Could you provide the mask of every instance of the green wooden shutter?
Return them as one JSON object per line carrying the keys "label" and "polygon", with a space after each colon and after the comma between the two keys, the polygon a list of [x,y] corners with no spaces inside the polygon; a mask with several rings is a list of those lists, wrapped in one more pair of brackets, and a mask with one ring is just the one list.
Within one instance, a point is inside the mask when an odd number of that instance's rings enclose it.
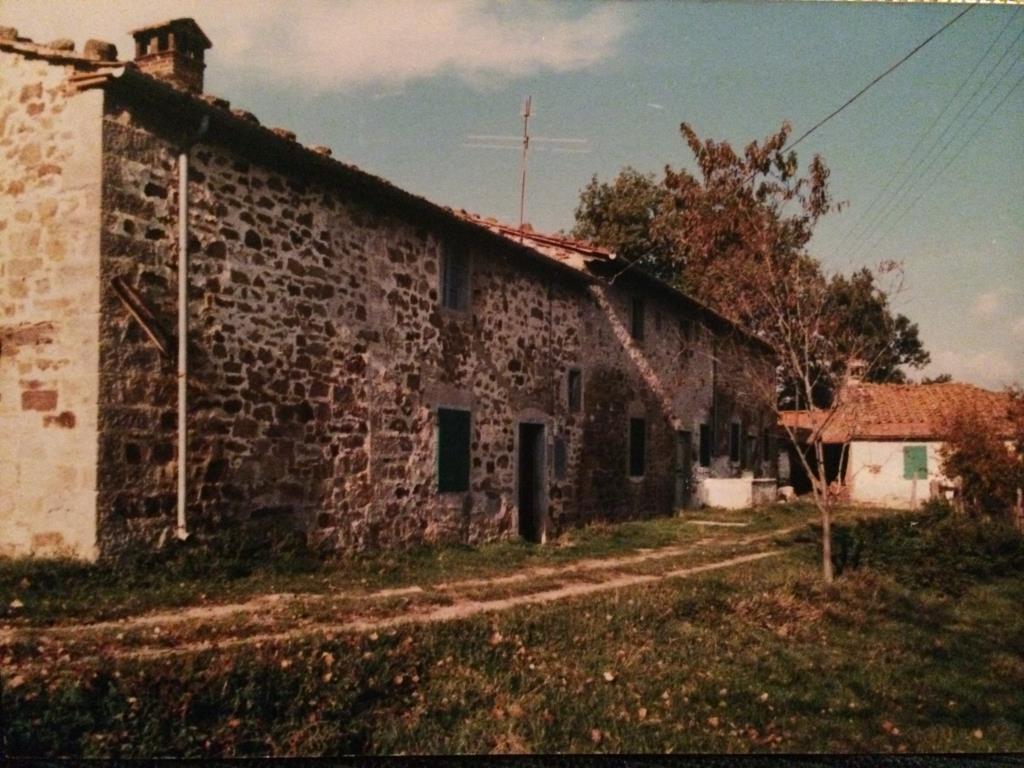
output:
{"label": "green wooden shutter", "polygon": [[904,479],[912,479],[916,476],[919,480],[927,478],[927,455],[926,446],[906,446],[903,448],[904,464]]}
{"label": "green wooden shutter", "polygon": [[471,420],[469,411],[446,409],[438,409],[438,492],[463,492],[469,490],[470,467],[470,442]]}

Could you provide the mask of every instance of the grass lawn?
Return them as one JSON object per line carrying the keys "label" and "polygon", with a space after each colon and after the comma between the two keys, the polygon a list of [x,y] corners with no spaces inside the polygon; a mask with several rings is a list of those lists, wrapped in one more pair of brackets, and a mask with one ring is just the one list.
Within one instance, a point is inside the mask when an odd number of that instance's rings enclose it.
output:
{"label": "grass lawn", "polygon": [[814,520],[816,512],[809,506],[799,504],[762,510],[703,510],[687,517],[749,524],[741,528],[704,527],[687,523],[688,518],[670,517],[614,525],[598,524],[566,532],[551,544],[540,546],[516,539],[479,546],[426,546],[407,551],[340,560],[315,556],[305,549],[293,534],[275,531],[238,535],[202,546],[191,542],[118,563],[90,564],[74,561],[42,561],[27,559],[0,559],[0,618],[12,623],[42,625],[59,622],[114,619],[153,609],[231,602],[273,592],[329,593],[356,592],[413,584],[428,585],[454,579],[515,573],[530,567],[567,564],[579,559],[627,554],[638,549],[690,544],[702,539],[761,533]]}
{"label": "grass lawn", "polygon": [[[1024,751],[1024,542],[1019,535],[993,523],[956,520],[942,512],[896,514],[837,525],[836,540],[841,573],[832,588],[820,584],[815,538],[804,534],[780,556],[698,576],[454,621],[371,633],[331,634],[172,658],[97,660],[3,687],[6,749],[13,756],[155,756],[331,755],[346,753],[633,752]],[[581,534],[578,547],[608,548],[613,533]],[[657,522],[650,537],[673,535]]]}

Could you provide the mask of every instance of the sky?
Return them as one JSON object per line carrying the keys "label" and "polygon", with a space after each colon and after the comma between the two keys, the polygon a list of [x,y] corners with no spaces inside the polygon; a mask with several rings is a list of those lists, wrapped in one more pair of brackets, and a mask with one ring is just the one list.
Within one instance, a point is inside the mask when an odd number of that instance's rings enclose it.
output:
{"label": "sky", "polygon": [[[595,175],[609,181],[626,164],[659,175],[665,166],[694,167],[678,126],[685,120],[703,137],[730,141],[736,148],[773,133],[788,119],[796,136],[823,118],[966,7],[958,4],[807,2],[561,2],[268,0],[246,5],[236,0],[0,0],[0,22],[40,42],[66,36],[81,46],[90,36],[116,43],[123,58],[132,56],[130,29],[183,15],[194,17],[215,44],[207,54],[206,90],[256,114],[264,125],[287,127],[304,143],[329,145],[336,156],[431,200],[515,223],[518,219],[519,151],[476,144],[516,144],[470,137],[522,135],[522,99],[532,96],[531,136],[573,141],[533,142],[528,167],[526,218],[537,230],[555,232],[571,228],[580,189]],[[829,270],[846,272],[892,259],[903,263],[903,281],[893,305],[917,323],[933,364],[914,376],[943,374],[994,389],[1024,378],[1024,7],[980,4],[803,142],[797,150],[803,164],[819,153],[831,170],[831,192],[848,205],[820,222],[810,248]]]}

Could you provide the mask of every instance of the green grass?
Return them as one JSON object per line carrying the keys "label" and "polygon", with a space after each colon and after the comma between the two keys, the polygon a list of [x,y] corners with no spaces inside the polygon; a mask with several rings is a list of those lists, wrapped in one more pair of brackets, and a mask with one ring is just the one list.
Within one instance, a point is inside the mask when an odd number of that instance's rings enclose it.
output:
{"label": "green grass", "polygon": [[[131,559],[93,564],[69,560],[0,559],[0,618],[39,626],[58,622],[114,619],[153,609],[235,601],[270,592],[310,592],[361,591],[412,584],[427,585],[459,578],[513,573],[529,567],[566,564],[578,559],[625,554],[640,549],[692,542],[711,536],[747,535],[813,517],[811,509],[804,505],[771,507],[771,511],[703,511],[695,514],[703,519],[750,520],[749,528],[706,528],[688,524],[684,518],[668,517],[614,525],[598,524],[569,531],[553,542],[539,547],[521,540],[507,540],[478,546],[422,546],[406,551],[343,559],[319,557],[306,549],[294,534],[287,531],[250,531],[243,528],[219,540],[201,544],[191,542]],[[22,604],[20,608],[9,607],[15,599]]]}
{"label": "green grass", "polygon": [[792,546],[783,555],[727,570],[575,600],[388,632],[313,638],[160,660],[100,660],[5,687],[6,741],[10,755],[156,756],[330,755],[348,753],[502,752],[1007,751],[1024,751],[1024,544],[1019,535],[992,523],[955,520],[941,511],[839,524],[836,537],[846,542],[840,577],[831,588],[819,582],[816,541]]}

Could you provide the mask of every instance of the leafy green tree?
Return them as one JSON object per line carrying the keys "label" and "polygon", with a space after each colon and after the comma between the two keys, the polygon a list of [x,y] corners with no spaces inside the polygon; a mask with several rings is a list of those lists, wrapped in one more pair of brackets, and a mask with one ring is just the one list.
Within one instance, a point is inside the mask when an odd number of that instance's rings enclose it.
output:
{"label": "leafy green tree", "polygon": [[[750,143],[739,153],[729,143],[700,138],[686,122],[680,130],[696,161],[696,172],[666,166],[663,181],[626,166],[612,182],[600,182],[595,176],[581,192],[573,235],[609,248],[623,258],[673,284],[763,337],[779,315],[765,294],[765,280],[793,281],[798,274],[803,285],[813,273],[826,280],[820,265],[806,250],[819,218],[841,208],[828,191],[829,169],[820,157],[815,155],[802,176],[796,153],[784,149],[791,131],[788,123],[762,141]],[[845,315],[842,337],[854,340],[866,363],[865,380],[877,382],[907,380],[901,366],[921,368],[931,360],[919,337],[917,325],[891,309],[889,295],[870,270],[863,269],[847,277],[838,275],[827,281],[829,311]],[[824,377],[817,377],[814,403],[826,404],[835,392]]]}
{"label": "leafy green tree", "polygon": [[953,381],[952,374],[944,373],[933,377],[923,377],[920,383],[923,385],[948,383]]}
{"label": "leafy green tree", "polygon": [[876,274],[865,267],[849,276],[836,275],[831,279],[830,288],[834,309],[840,314],[849,332],[843,337],[857,339],[867,366],[865,376],[866,381],[905,383],[907,378],[900,365],[920,369],[930,362],[930,355],[924,348],[918,334],[918,327],[902,314],[894,313],[890,307],[888,293],[876,284]]}
{"label": "leafy green tree", "polygon": [[626,166],[611,182],[600,182],[595,174],[580,194],[580,201],[575,213],[576,223],[571,233],[574,237],[586,240],[609,249],[619,257],[644,269],[669,282],[674,282],[678,274],[670,255],[670,244],[656,237],[652,230],[652,223],[670,198],[668,191],[654,179],[653,174],[645,174]]}

